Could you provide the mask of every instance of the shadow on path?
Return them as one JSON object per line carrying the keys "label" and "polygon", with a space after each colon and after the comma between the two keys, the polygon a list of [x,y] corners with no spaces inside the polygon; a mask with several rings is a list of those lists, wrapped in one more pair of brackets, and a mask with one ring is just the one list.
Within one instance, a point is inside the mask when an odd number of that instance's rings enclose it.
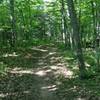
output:
{"label": "shadow on path", "polygon": [[18,52],[9,53],[5,53],[0,56],[0,59],[7,67],[8,68],[7,73],[5,76],[0,78],[0,100],[100,100],[100,99],[95,96],[99,91],[100,88],[99,81],[92,79],[93,80],[87,80],[83,81],[78,79],[78,78],[73,77],[73,73],[72,71],[68,69],[67,64],[64,62],[62,57],[59,53],[57,49],[57,48],[51,46],[45,45],[47,46],[39,46],[23,50],[20,49],[16,51]]}

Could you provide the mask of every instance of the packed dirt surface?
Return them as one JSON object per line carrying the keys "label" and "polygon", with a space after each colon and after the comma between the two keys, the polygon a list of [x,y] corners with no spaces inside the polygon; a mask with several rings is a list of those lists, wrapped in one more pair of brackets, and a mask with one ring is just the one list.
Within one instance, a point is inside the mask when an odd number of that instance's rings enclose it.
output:
{"label": "packed dirt surface", "polygon": [[47,46],[39,46],[30,48],[26,50],[19,50],[16,52],[11,53],[13,54],[4,54],[3,57],[5,59],[1,59],[6,63],[9,68],[8,67],[7,75],[1,79],[0,86],[0,100],[61,100],[57,94],[57,86],[62,83],[58,81],[59,77],[69,77],[73,74],[66,68],[64,61],[63,62],[62,58],[57,50],[58,49],[51,46],[52,47],[45,45]]}
{"label": "packed dirt surface", "polygon": [[[4,66],[6,70],[2,77],[1,75],[0,78],[0,100],[100,100],[99,96],[100,92],[100,77],[96,78],[95,77],[91,79],[85,80],[81,80],[77,77],[76,77],[74,72],[77,72],[75,65],[76,60],[75,62],[72,58],[68,57],[69,53],[67,53],[67,57],[66,56],[67,61],[64,60],[60,51],[53,45],[43,45],[39,46],[36,46],[24,49],[25,48],[17,48],[19,49],[13,52],[6,52],[1,53],[0,58],[1,63],[1,67],[0,68],[4,68]],[[70,61],[70,63],[67,62]],[[71,67],[72,65],[72,69]]]}

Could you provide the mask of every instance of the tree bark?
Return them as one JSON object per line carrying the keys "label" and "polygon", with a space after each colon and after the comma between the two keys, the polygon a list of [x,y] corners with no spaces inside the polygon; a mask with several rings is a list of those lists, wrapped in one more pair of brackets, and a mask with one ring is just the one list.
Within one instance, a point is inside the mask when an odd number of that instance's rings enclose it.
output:
{"label": "tree bark", "polygon": [[11,43],[10,43],[13,48],[15,44],[15,37],[16,39],[15,30],[15,18],[14,5],[14,0],[10,0],[10,11],[11,19],[10,17],[11,23]]}
{"label": "tree bark", "polygon": [[86,72],[85,65],[83,57],[82,47],[80,37],[79,25],[78,21],[79,22],[77,18],[76,12],[75,9],[73,0],[67,0],[67,3],[70,16],[71,22],[72,27],[74,36],[75,46],[77,57],[79,64],[80,77],[82,78],[86,77]]}

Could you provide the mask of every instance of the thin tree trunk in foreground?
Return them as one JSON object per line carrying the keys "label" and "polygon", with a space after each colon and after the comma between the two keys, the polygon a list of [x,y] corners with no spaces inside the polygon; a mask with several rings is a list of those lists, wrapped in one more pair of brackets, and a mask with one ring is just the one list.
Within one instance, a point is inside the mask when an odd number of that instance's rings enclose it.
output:
{"label": "thin tree trunk in foreground", "polygon": [[71,22],[71,23],[73,30],[74,37],[75,45],[77,56],[77,57],[79,64],[80,77],[82,78],[86,77],[86,72],[84,60],[83,58],[82,47],[80,38],[79,25],[76,13],[73,0],[67,0],[68,8],[70,16]]}

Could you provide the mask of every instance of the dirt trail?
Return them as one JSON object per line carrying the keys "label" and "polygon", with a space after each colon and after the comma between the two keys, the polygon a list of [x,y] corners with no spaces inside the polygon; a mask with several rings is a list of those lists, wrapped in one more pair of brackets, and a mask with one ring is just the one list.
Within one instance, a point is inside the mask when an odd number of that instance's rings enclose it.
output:
{"label": "dirt trail", "polygon": [[[59,97],[56,92],[57,91],[57,87],[60,83],[61,84],[58,80],[58,78],[63,76],[66,77],[70,77],[70,76],[72,73],[67,69],[66,68],[61,56],[60,56],[58,51],[57,53],[57,48],[52,47],[48,46],[41,46],[37,47],[34,47],[22,53],[17,56],[15,56],[11,57],[11,56],[5,58],[10,60],[5,61],[8,66],[10,65],[6,62],[9,61],[9,62],[13,60],[14,63],[12,64],[14,67],[10,69],[7,75],[0,83],[0,100],[60,100]],[[25,63],[25,67],[24,65]]]}

